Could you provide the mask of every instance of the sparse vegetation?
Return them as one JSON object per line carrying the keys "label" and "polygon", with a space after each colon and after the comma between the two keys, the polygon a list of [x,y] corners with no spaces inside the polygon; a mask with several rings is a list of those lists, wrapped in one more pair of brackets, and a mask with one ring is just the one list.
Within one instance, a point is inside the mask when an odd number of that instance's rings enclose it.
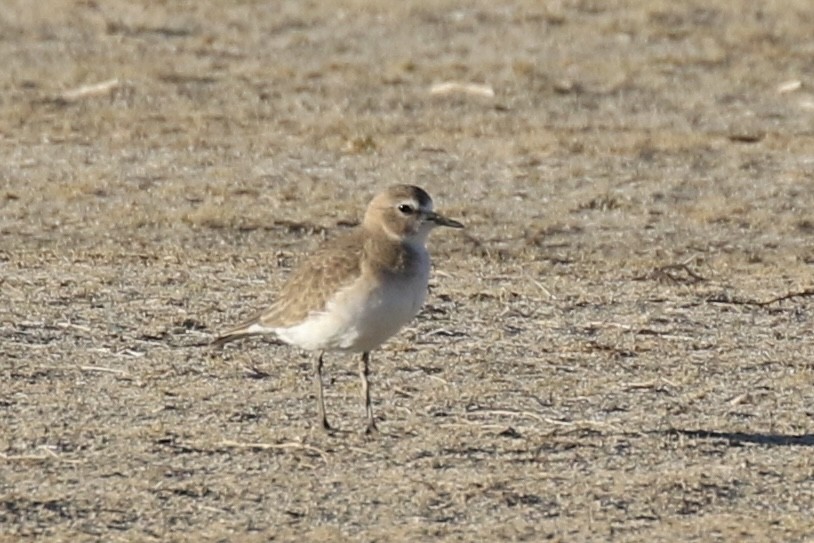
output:
{"label": "sparse vegetation", "polygon": [[[0,11],[0,516],[0,541],[542,541],[803,541],[811,538],[814,503],[813,179],[810,2],[503,2],[311,2],[98,2],[7,0]],[[428,306],[417,321],[373,357],[373,384],[382,435],[369,440],[358,433],[358,382],[351,357],[326,360],[326,401],[345,432],[330,438],[314,427],[310,361],[289,348],[254,340],[218,353],[201,346],[220,328],[266,305],[297,257],[331,233],[353,224],[372,193],[395,182],[423,185],[468,230],[432,238],[435,269]],[[458,93],[430,94],[433,85],[449,81],[478,85],[481,93]]]}

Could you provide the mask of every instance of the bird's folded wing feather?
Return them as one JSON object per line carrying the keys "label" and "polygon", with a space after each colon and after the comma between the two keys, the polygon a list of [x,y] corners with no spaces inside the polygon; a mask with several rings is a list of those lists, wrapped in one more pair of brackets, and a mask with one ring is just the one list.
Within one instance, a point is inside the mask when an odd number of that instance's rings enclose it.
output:
{"label": "bird's folded wing feather", "polygon": [[334,294],[350,283],[362,273],[361,263],[364,250],[364,238],[357,229],[324,245],[299,265],[283,286],[276,300],[271,306],[239,325],[221,334],[213,343],[219,345],[249,335],[260,333],[250,331],[251,327],[271,330],[275,328],[295,325],[303,320],[311,313],[321,311]]}

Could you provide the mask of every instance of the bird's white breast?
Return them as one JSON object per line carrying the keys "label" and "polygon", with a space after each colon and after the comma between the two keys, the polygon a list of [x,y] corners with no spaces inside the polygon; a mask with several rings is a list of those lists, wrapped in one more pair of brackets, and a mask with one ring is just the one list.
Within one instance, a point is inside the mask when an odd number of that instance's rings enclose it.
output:
{"label": "bird's white breast", "polygon": [[302,323],[286,328],[279,328],[274,331],[283,341],[310,350],[344,350],[361,352],[373,350],[397,332],[418,313],[426,298],[430,266],[429,256],[423,246],[418,255],[418,261],[411,274],[380,273],[377,277],[362,276],[332,297],[322,311],[312,313]]}

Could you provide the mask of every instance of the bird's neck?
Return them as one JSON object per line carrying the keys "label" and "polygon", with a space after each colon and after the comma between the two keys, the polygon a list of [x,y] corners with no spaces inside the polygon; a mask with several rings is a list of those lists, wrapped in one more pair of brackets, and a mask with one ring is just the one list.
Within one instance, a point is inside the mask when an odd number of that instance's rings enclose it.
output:
{"label": "bird's neck", "polygon": [[389,270],[395,273],[413,273],[418,265],[425,260],[426,248],[422,240],[406,239],[395,239],[389,236],[384,232],[371,232],[367,239],[365,246],[365,253],[368,260],[377,267]]}

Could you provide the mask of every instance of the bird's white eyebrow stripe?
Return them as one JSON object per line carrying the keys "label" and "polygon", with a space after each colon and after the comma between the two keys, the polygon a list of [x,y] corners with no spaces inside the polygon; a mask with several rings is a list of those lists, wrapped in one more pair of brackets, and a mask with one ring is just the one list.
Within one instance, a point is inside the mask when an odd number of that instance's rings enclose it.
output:
{"label": "bird's white eyebrow stripe", "polygon": [[398,203],[397,207],[402,207],[400,206],[406,205],[414,209],[421,211],[432,211],[432,201],[430,200],[426,202],[419,202],[415,199],[406,199]]}
{"label": "bird's white eyebrow stripe", "polygon": [[418,202],[418,209],[423,212],[433,211],[434,207],[432,199],[419,199],[418,201],[414,200],[412,202],[414,206]]}

